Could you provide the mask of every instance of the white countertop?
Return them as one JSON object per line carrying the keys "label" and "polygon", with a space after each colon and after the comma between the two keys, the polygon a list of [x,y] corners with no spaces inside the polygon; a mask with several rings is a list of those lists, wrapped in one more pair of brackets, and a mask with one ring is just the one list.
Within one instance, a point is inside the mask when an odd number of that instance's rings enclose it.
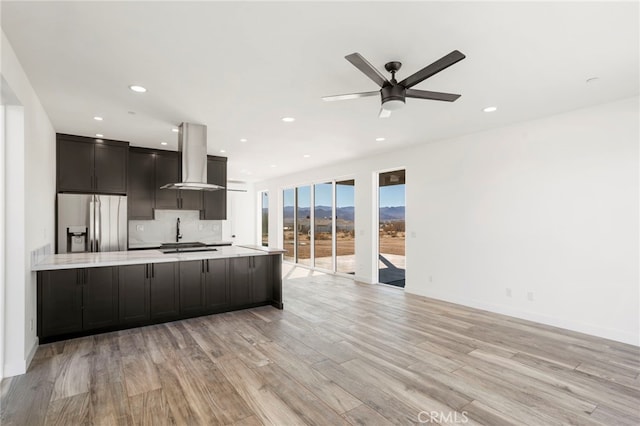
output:
{"label": "white countertop", "polygon": [[48,255],[32,267],[33,271],[68,269],[91,267],[100,267],[152,263],[174,262],[207,259],[216,259],[277,254],[285,252],[283,250],[256,246],[252,248],[237,246],[220,246],[214,251],[209,251],[165,254],[157,250],[144,250],[109,252],[60,254]]}

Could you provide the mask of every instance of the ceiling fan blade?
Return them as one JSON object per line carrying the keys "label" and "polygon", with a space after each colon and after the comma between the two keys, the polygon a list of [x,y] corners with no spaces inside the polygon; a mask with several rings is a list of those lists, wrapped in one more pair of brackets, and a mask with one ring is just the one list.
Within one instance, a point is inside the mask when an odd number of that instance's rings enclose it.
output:
{"label": "ceiling fan blade", "polygon": [[413,98],[433,100],[444,101],[452,102],[458,99],[462,95],[456,94],[445,93],[411,89],[407,89],[405,96],[409,98]]}
{"label": "ceiling fan blade", "polygon": [[363,57],[358,53],[352,53],[352,54],[345,56],[345,58],[377,84],[382,88],[385,84],[389,84],[388,80],[372,65]]}
{"label": "ceiling fan blade", "polygon": [[323,97],[322,100],[327,101],[335,101],[353,99],[372,96],[376,95],[380,95],[380,91],[372,91],[370,92],[365,92],[348,94],[329,96]]}
{"label": "ceiling fan blade", "polygon": [[465,58],[466,56],[457,50],[452,51],[452,52],[415,73],[401,81],[399,84],[403,86],[407,89],[417,84],[456,63]]}
{"label": "ceiling fan blade", "polygon": [[382,107],[379,113],[379,118],[389,118],[391,115],[391,111],[383,108]]}

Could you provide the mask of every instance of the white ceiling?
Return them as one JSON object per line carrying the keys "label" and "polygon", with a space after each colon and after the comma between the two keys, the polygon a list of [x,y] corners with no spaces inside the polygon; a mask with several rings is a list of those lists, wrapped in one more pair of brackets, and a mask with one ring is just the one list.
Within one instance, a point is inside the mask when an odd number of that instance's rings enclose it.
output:
{"label": "white ceiling", "polygon": [[[639,55],[638,2],[613,3],[573,2],[469,2],[320,2],[279,3],[265,2],[15,2],[1,1],[2,27],[58,132],[128,140],[132,145],[159,148],[161,140],[170,143],[165,149],[177,149],[177,135],[170,129],[184,120],[208,125],[208,153],[229,156],[229,178],[258,180],[388,150],[523,121],[639,94]],[[377,86],[343,58],[358,51],[383,72],[383,64],[394,59],[403,62],[398,81],[455,49],[462,51],[468,58],[418,85],[417,89],[461,93],[462,97],[453,103],[408,99],[407,106],[389,119],[378,119],[379,98],[373,97],[340,102],[322,102],[321,96],[375,90]],[[127,89],[130,84],[143,84],[149,92],[139,95]],[[484,114],[483,107],[497,105],[498,112]],[[293,124],[282,123],[284,115],[297,118]],[[600,77],[596,83],[585,83],[590,77]],[[96,114],[105,118],[101,123],[92,119]]]}

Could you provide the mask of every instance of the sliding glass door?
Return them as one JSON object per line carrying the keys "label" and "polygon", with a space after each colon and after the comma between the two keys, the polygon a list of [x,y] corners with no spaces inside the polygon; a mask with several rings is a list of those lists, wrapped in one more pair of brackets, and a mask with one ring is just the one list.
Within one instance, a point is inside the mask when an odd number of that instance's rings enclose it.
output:
{"label": "sliding glass door", "polygon": [[284,260],[295,261],[295,189],[285,189],[283,193],[283,248],[286,252],[284,254]]}
{"label": "sliding glass door", "polygon": [[269,197],[267,191],[263,191],[261,194],[261,240],[262,246],[268,246],[269,244],[268,232],[269,220]]}
{"label": "sliding glass door", "polygon": [[314,185],[314,230],[313,234],[314,240],[314,263],[315,267],[333,271],[333,184],[329,182]]}
{"label": "sliding glass door", "polygon": [[283,259],[303,265],[329,271],[355,275],[355,179],[324,182],[283,190],[283,241],[286,252]]}
{"label": "sliding glass door", "polygon": [[336,232],[336,268],[336,272],[351,274],[355,274],[355,181],[353,179],[335,182],[335,188],[336,222],[335,226]]}
{"label": "sliding glass door", "polygon": [[311,186],[296,187],[296,199],[297,203],[296,212],[296,253],[297,263],[309,266],[312,266],[311,247]]}
{"label": "sliding glass door", "polygon": [[379,268],[379,282],[401,287],[405,286],[405,181],[405,170],[397,170],[379,174],[379,248],[378,252]]}

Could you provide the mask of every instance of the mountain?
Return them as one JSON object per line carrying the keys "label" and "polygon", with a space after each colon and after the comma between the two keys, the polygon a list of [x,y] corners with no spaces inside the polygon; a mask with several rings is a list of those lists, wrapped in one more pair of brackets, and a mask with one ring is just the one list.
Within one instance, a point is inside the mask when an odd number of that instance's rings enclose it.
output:
{"label": "mountain", "polygon": [[[380,220],[386,221],[393,220],[404,220],[405,216],[405,206],[398,206],[396,207],[386,207],[380,208]],[[354,206],[339,207],[336,212],[337,218],[349,221],[354,221]],[[330,206],[317,206],[315,209],[315,213],[316,217],[330,217],[332,210]],[[284,206],[284,218],[292,219],[294,216],[294,206]],[[310,216],[310,208],[299,208],[299,215],[306,217]]]}

